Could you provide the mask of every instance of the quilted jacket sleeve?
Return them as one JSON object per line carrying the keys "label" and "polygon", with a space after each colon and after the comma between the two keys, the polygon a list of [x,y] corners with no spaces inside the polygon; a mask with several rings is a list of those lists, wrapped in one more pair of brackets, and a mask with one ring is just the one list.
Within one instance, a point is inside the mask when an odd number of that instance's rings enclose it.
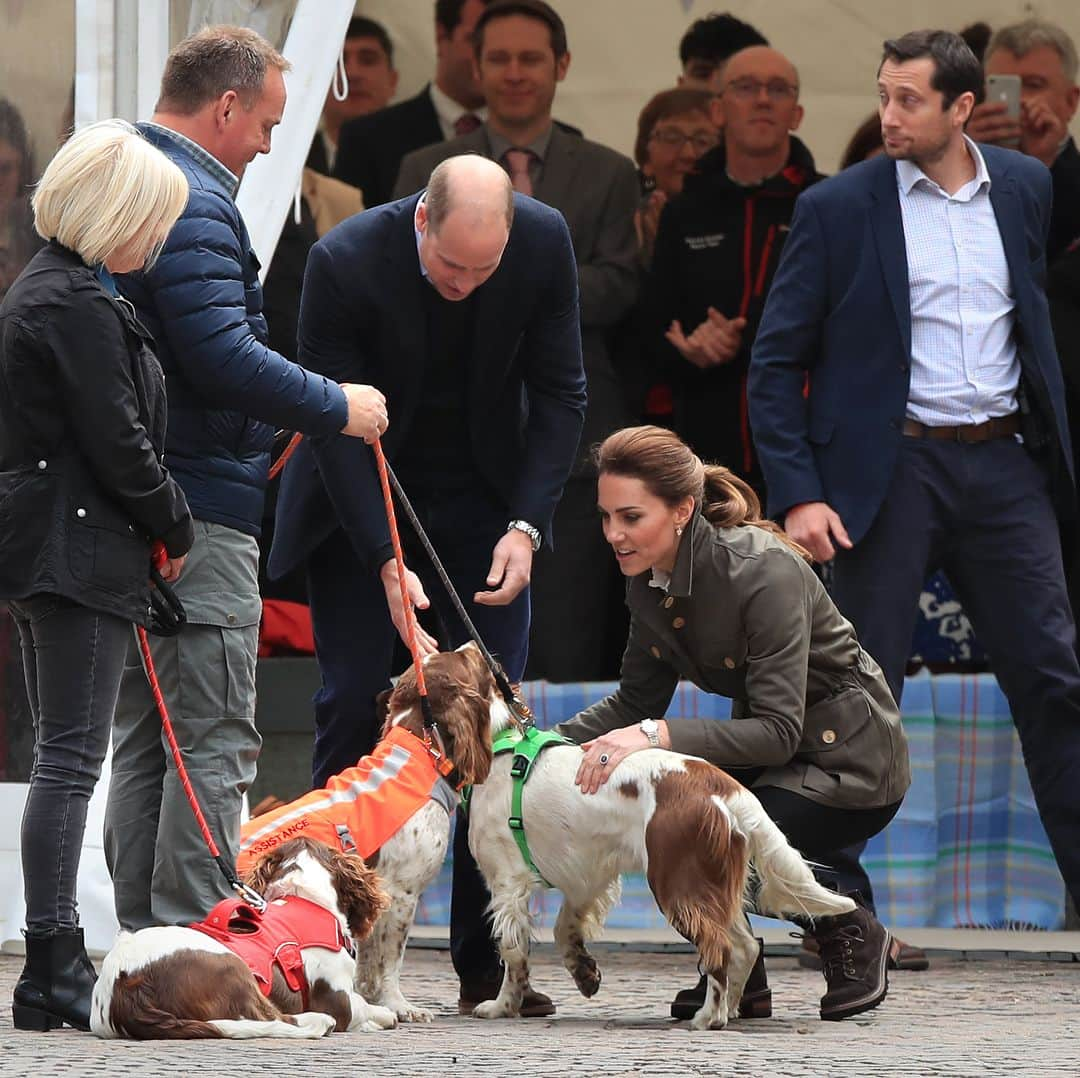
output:
{"label": "quilted jacket sleeve", "polygon": [[170,234],[162,255],[146,276],[169,351],[187,380],[210,400],[268,423],[310,434],[328,434],[340,431],[347,421],[347,404],[340,386],[287,360],[260,340],[249,323],[249,289],[259,287],[245,283],[246,236],[235,206],[216,192],[193,188],[187,209]]}

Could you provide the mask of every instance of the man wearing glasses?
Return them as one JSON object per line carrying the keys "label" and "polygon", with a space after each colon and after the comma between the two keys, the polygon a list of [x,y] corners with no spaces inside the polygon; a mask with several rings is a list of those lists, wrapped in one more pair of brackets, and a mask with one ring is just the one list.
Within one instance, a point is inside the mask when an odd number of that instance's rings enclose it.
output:
{"label": "man wearing glasses", "polygon": [[726,465],[761,490],[761,474],[753,450],[746,408],[745,385],[752,341],[799,193],[820,178],[808,149],[792,134],[802,121],[797,70],[782,54],[766,46],[753,46],[737,52],[726,62],[719,94],[712,103],[713,121],[723,128],[721,143],[698,160],[696,172],[686,177],[682,194],[670,202],[662,216],[655,246],[652,294],[655,299],[654,339],[674,389],[674,427],[701,457]]}

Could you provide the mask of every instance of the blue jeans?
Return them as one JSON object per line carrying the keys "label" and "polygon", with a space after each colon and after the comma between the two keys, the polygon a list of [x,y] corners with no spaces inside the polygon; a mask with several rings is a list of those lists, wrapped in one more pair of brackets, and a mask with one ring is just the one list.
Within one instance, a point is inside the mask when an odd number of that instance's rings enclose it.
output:
{"label": "blue jeans", "polygon": [[132,630],[130,623],[114,615],[98,612],[56,595],[40,594],[9,603],[20,636],[25,679],[35,732],[34,760],[22,822],[21,849],[28,929],[71,928],[78,926],[76,884],[89,802],[106,753],[126,653]]}

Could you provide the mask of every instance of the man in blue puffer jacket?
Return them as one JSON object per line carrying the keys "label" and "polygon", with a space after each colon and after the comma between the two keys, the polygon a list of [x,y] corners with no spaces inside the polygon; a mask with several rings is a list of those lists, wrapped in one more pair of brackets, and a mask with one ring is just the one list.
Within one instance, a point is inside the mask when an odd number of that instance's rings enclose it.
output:
{"label": "man in blue puffer jacket", "polygon": [[[187,495],[197,535],[177,587],[189,621],[178,637],[154,641],[153,660],[199,802],[222,854],[232,863],[238,850],[241,798],[253,779],[261,740],[254,726],[255,666],[261,605],[257,582],[257,547],[274,425],[318,436],[353,435],[370,441],[387,429],[385,398],[370,386],[338,385],[288,361],[267,347],[258,264],[233,197],[245,167],[259,153],[266,153],[285,104],[285,59],[255,32],[235,27],[214,27],[181,41],[168,58],[154,120],[139,129],[183,170],[190,187],[189,203],[152,269],[120,279],[120,287],[156,341],[168,389],[167,467]],[[200,920],[229,890],[210,857],[162,743],[160,723],[138,655],[132,648],[114,721],[112,774],[106,820],[106,848],[119,923],[127,930]]]}

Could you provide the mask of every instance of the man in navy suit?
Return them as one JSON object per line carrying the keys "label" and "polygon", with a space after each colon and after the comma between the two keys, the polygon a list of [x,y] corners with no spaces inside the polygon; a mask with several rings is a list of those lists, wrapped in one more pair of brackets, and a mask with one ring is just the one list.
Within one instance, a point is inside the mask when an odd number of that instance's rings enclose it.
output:
{"label": "man in navy suit", "polygon": [[899,698],[923,581],[930,569],[945,568],[989,655],[1012,711],[1041,816],[1071,895],[1080,899],[1080,683],[1056,517],[1072,516],[1075,498],[1062,383],[1043,288],[1052,181],[1046,167],[1027,155],[970,142],[962,130],[983,87],[981,66],[957,34],[922,30],[885,43],[878,83],[885,155],[849,169],[802,194],[753,350],[749,385],[752,426],[769,488],[770,510],[819,562],[834,562],[834,596]]}
{"label": "man in navy suit", "polygon": [[[566,223],[558,212],[514,192],[502,167],[475,154],[448,159],[435,169],[425,192],[357,215],[332,230],[311,250],[301,303],[299,349],[309,367],[336,381],[358,371],[385,394],[393,421],[382,445],[483,639],[514,681],[524,674],[529,630],[529,578],[534,551],[549,538],[552,516],[573,462],[584,416],[585,394],[574,252]],[[374,698],[390,685],[395,629],[404,636],[404,616],[383,502],[371,450],[351,451],[345,438],[306,439],[284,472],[268,569],[273,578],[306,563],[313,627],[323,684],[316,695],[315,787],[370,751],[379,737]],[[468,850],[464,820],[457,827],[451,937],[454,963],[462,979],[462,1006],[495,996],[501,976],[483,912],[488,899]],[[468,638],[430,566],[406,539],[411,601],[427,608],[426,585],[452,647]],[[551,1001],[537,995],[526,1004],[536,1015],[553,1013]],[[434,652],[436,641],[421,631],[420,650]]]}

